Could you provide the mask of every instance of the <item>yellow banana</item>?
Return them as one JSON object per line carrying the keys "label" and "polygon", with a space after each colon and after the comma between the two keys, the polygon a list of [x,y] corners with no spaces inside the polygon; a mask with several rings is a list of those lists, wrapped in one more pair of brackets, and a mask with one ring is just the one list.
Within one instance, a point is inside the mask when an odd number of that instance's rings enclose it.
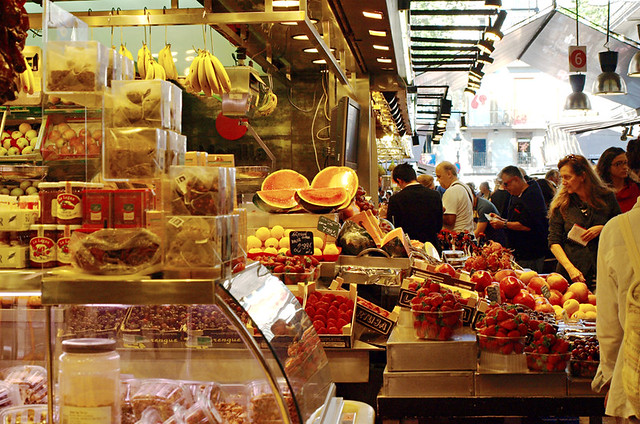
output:
{"label": "yellow banana", "polygon": [[231,83],[228,75],[224,67],[217,57],[210,53],[211,60],[215,73],[218,83],[221,88],[222,92],[227,93],[231,90]]}
{"label": "yellow banana", "polygon": [[202,91],[200,87],[197,74],[198,72],[198,62],[202,59],[199,53],[193,60],[190,66],[189,70],[188,81],[194,93],[198,93]]}
{"label": "yellow banana", "polygon": [[221,95],[222,93],[221,88],[216,77],[216,76],[212,61],[212,55],[208,52],[206,52],[206,57],[204,58],[204,62],[206,74],[207,81],[210,87],[213,94]]}
{"label": "yellow banana", "polygon": [[264,104],[257,109],[256,114],[258,116],[267,116],[271,114],[275,109],[277,105],[277,96],[273,92],[269,92],[266,96],[266,100]]}
{"label": "yellow banana", "polygon": [[131,60],[133,61],[134,60],[132,55],[130,51],[128,50],[124,44],[121,44],[120,48],[119,49],[119,53]]}
{"label": "yellow banana", "polygon": [[145,67],[145,75],[144,79],[147,80],[151,80],[155,79],[155,68],[153,65],[152,60],[147,60],[146,59],[144,69]]}
{"label": "yellow banana", "polygon": [[171,53],[171,44],[166,44],[164,48],[160,51],[159,56],[159,63],[165,71],[167,79],[177,80],[178,76],[177,71],[173,57]]}
{"label": "yellow banana", "polygon": [[205,65],[207,58],[207,52],[205,51],[200,52],[201,58],[198,64],[197,75],[200,87],[204,91],[205,95],[210,96],[212,95],[212,91],[210,86],[207,80]]}
{"label": "yellow banana", "polygon": [[26,90],[28,94],[33,94],[35,90],[35,80],[34,76],[33,71],[25,57],[26,68],[25,72],[22,74],[26,74],[25,77],[27,84],[27,90]]}
{"label": "yellow banana", "polygon": [[142,79],[146,79],[147,69],[147,54],[148,49],[145,43],[143,41],[143,46],[139,50],[137,56],[137,66],[139,74]]}
{"label": "yellow banana", "polygon": [[165,69],[158,63],[154,61],[153,65],[155,69],[155,75],[156,79],[159,79],[166,80],[167,78]]}

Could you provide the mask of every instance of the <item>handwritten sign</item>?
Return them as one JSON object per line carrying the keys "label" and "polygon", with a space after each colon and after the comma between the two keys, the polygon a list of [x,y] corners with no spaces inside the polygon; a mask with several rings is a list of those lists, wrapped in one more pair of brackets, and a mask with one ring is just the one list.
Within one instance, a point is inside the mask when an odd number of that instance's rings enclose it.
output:
{"label": "handwritten sign", "polygon": [[341,227],[339,223],[324,216],[320,216],[318,222],[317,229],[322,232],[328,235],[333,237],[337,237],[339,233]]}
{"label": "handwritten sign", "polygon": [[389,334],[393,326],[394,322],[384,317],[375,313],[362,305],[358,304],[356,308],[355,317],[357,322],[375,331],[385,335]]}
{"label": "handwritten sign", "polygon": [[547,299],[549,299],[551,294],[550,289],[548,286],[544,285],[541,288],[541,292],[543,296]]}
{"label": "handwritten sign", "polygon": [[314,255],[314,250],[313,231],[291,231],[289,236],[290,242],[290,250],[293,255]]}
{"label": "handwritten sign", "polygon": [[500,304],[502,300],[501,298],[500,289],[498,284],[492,284],[488,286],[485,288],[487,296],[491,303],[496,303]]}

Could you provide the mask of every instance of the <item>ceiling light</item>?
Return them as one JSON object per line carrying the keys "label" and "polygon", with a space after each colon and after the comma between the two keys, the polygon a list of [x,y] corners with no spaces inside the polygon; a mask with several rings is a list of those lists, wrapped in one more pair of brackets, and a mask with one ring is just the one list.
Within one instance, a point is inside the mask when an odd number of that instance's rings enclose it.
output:
{"label": "ceiling light", "polygon": [[480,52],[483,53],[488,54],[488,55],[492,54],[495,49],[495,48],[492,41],[486,40],[483,39],[478,42],[477,46]]}
{"label": "ceiling light", "polygon": [[479,82],[469,81],[468,83],[468,87],[474,89],[478,89],[480,88],[480,84]]}
{"label": "ceiling light", "polygon": [[[626,84],[620,75],[615,72],[618,60],[618,52],[608,50],[599,53],[599,60],[602,73],[598,75],[593,84],[592,90],[595,95],[622,95],[627,94]],[[609,42],[610,28],[610,0],[608,0],[607,15],[607,34],[605,46],[608,46]]]}
{"label": "ceiling light", "polygon": [[326,60],[324,59],[316,59],[318,60],[313,60],[313,62],[311,63],[318,64],[326,64]]}
{"label": "ceiling light", "polygon": [[505,35],[501,32],[501,28],[506,18],[507,14],[506,10],[501,10],[499,13],[497,18],[493,25],[485,31],[484,38],[491,41],[498,41],[502,39]]}
{"label": "ceiling light", "polygon": [[293,39],[296,40],[308,41],[309,39],[307,35],[305,34],[300,34],[292,36]]}
{"label": "ceiling light", "polygon": [[373,46],[372,47],[377,50],[389,51],[388,50],[390,49],[389,46],[383,45],[379,45],[373,44]]}
{"label": "ceiling light", "polygon": [[482,78],[483,77],[477,76],[479,75],[471,74],[470,72],[469,77],[469,81],[480,82]]}
{"label": "ceiling light", "polygon": [[383,67],[385,68],[381,68],[381,70],[386,71],[395,71],[395,68],[391,67]]}
{"label": "ceiling light", "polygon": [[379,11],[363,11],[362,13],[364,17],[373,19],[377,19],[379,20],[383,19],[383,13]]}
{"label": "ceiling light", "polygon": [[294,7],[299,7],[299,0],[273,0],[272,4],[274,8],[275,7],[287,7],[285,8]]}
{"label": "ceiling light", "polygon": [[464,93],[467,94],[474,95],[476,94],[476,90],[469,86],[465,88]]}
{"label": "ceiling light", "polygon": [[[636,52],[632,58],[629,64],[628,73],[627,75],[630,77],[640,77],[640,52]],[[637,29],[639,37],[640,37],[640,23],[638,26],[637,24]]]}
{"label": "ceiling light", "polygon": [[481,63],[486,64],[490,64],[494,62],[494,59],[492,58],[487,54],[480,54],[477,59],[478,62]]}
{"label": "ceiling light", "polygon": [[316,48],[306,48],[302,50],[304,51],[302,52],[309,53],[318,53],[318,49]]}
{"label": "ceiling light", "polygon": [[441,115],[446,118],[449,118],[451,115],[452,105],[452,101],[448,99],[443,99],[441,105]]}
{"label": "ceiling light", "polygon": [[460,130],[467,130],[466,117],[463,113],[460,117]]}
{"label": "ceiling light", "polygon": [[500,0],[485,0],[485,6],[489,7],[500,8],[502,5],[502,1]]}
{"label": "ceiling light", "polygon": [[381,37],[386,37],[387,34],[386,31],[380,30],[369,30],[369,34],[372,36]]}
{"label": "ceiling light", "polygon": [[564,110],[590,110],[591,108],[590,101],[587,95],[583,91],[586,78],[585,74],[571,74],[569,78],[572,89],[572,93],[568,96],[565,103]]}
{"label": "ceiling light", "polygon": [[390,58],[388,58],[378,57],[377,60],[380,63],[388,63],[386,64],[392,63],[392,59]]}

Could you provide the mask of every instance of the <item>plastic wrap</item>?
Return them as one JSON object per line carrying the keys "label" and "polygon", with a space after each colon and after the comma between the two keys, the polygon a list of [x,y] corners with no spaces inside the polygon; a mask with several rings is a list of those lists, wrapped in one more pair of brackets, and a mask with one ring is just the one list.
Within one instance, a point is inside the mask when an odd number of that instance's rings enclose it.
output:
{"label": "plastic wrap", "polygon": [[152,178],[161,176],[165,169],[166,134],[163,130],[144,128],[117,129],[113,128],[106,131],[105,138],[105,151],[103,168],[104,178],[109,179]]}
{"label": "plastic wrap", "polygon": [[195,215],[214,216],[230,213],[232,205],[227,199],[227,171],[223,168],[192,166],[177,166],[171,167],[169,173],[172,186],[169,206],[165,210],[171,210],[172,215]]}
{"label": "plastic wrap", "polygon": [[133,127],[144,127],[169,129],[171,122],[171,83],[159,80],[125,80],[112,82],[113,106],[106,120],[115,128]]}
{"label": "plastic wrap", "polygon": [[21,399],[24,404],[47,404],[47,372],[43,367],[31,365],[23,365],[4,369],[1,373],[5,382],[18,387]]}
{"label": "plastic wrap", "polygon": [[46,48],[46,66],[47,74],[45,92],[91,92],[104,90],[106,83],[106,73],[109,59],[107,47],[96,41],[48,41]]}
{"label": "plastic wrap", "polygon": [[161,260],[161,242],[159,237],[146,229],[137,228],[135,229],[104,229],[88,234],[82,233],[77,231],[73,233],[70,244],[73,265],[88,273],[99,274],[134,274],[141,273],[151,268]]}
{"label": "plastic wrap", "polygon": [[165,267],[177,269],[211,268],[219,265],[221,261],[220,257],[223,237],[222,226],[225,217],[205,217],[175,216],[169,218],[166,223]]}
{"label": "plastic wrap", "polygon": [[140,386],[131,398],[133,408],[135,415],[138,419],[142,418],[143,412],[149,408],[155,409],[159,414],[163,421],[169,419],[173,414],[174,408],[178,406],[189,408],[194,402],[190,391],[183,385],[179,382],[171,380],[161,379],[149,379],[141,381]]}

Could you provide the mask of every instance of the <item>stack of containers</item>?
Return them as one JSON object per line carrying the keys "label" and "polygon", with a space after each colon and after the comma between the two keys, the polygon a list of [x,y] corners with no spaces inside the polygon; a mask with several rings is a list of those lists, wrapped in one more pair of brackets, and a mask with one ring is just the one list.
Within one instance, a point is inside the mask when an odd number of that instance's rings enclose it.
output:
{"label": "stack of containers", "polygon": [[[39,201],[38,196],[23,196],[19,197],[6,195],[0,195],[0,268],[15,269],[26,268],[30,266],[29,253],[29,240],[30,231],[35,228],[38,215],[38,209]],[[55,261],[55,249],[51,245],[52,249],[49,253],[54,255],[54,263]]]}

